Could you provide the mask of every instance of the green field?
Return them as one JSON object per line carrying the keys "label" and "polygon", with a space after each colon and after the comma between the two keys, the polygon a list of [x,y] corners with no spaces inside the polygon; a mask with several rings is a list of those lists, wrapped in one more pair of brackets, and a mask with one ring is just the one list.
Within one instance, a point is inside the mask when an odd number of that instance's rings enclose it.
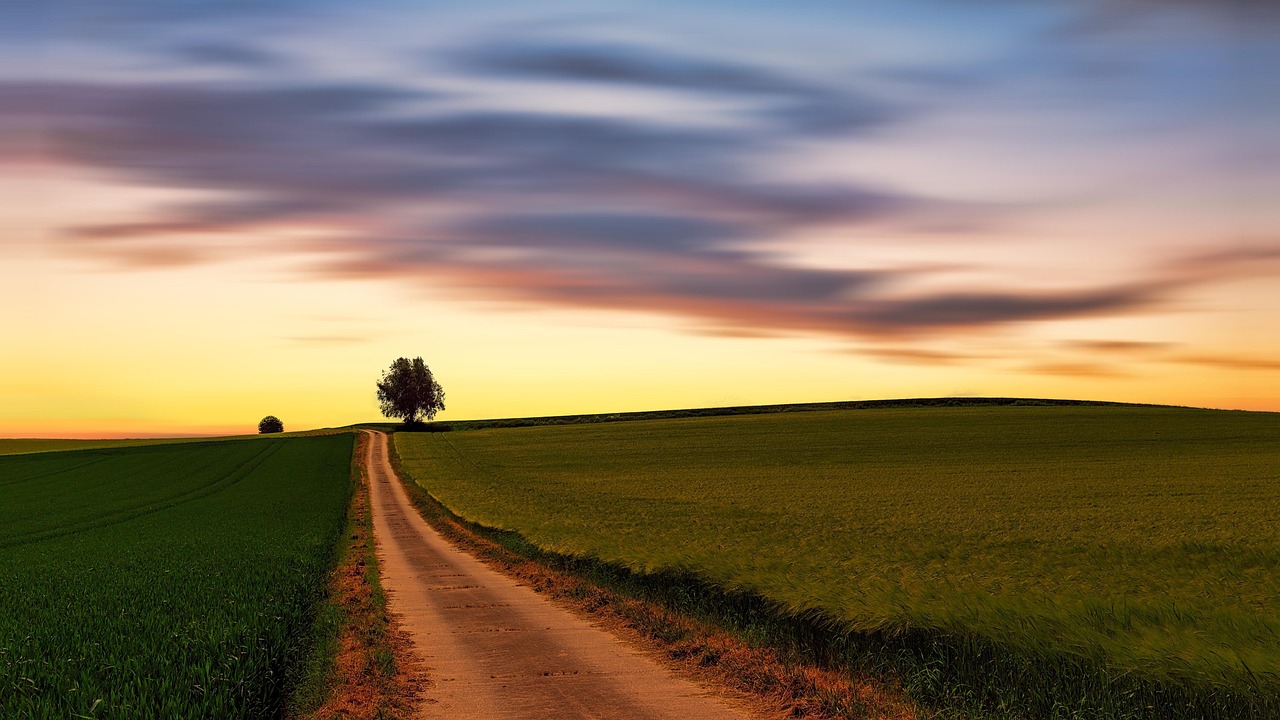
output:
{"label": "green field", "polygon": [[[942,648],[940,664],[908,659],[894,666],[929,702],[981,708],[980,714],[1016,717],[1280,717],[1280,415],[1147,407],[970,407],[887,409],[752,415],[396,435],[396,447],[411,475],[456,514],[487,526],[516,531],[543,550],[594,558],[644,573],[692,574],[719,587],[744,590],[895,652],[914,653],[923,641]],[[933,688],[923,672],[964,688]]]}
{"label": "green field", "polygon": [[299,437],[340,432],[345,431],[341,428],[310,430],[267,435],[251,434],[242,435],[190,438],[143,438],[97,439],[0,438],[0,456],[5,455],[92,449],[114,448],[215,441],[238,440],[254,438],[274,438]]}
{"label": "green field", "polygon": [[343,526],[350,490],[352,435],[173,444],[0,456],[0,718],[203,718],[276,716],[305,653],[314,610],[323,594],[334,547]]}

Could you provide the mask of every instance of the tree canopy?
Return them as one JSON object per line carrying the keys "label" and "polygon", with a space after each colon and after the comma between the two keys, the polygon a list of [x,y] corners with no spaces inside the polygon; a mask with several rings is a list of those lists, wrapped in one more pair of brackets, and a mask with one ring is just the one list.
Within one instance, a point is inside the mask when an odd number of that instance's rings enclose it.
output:
{"label": "tree canopy", "polygon": [[400,357],[395,360],[377,383],[377,395],[382,412],[386,417],[403,419],[406,424],[413,424],[421,419],[432,420],[438,411],[445,410],[444,391],[421,356],[411,359]]}
{"label": "tree canopy", "polygon": [[283,432],[283,424],[281,420],[274,416],[270,415],[263,418],[258,425],[259,434],[276,433]]}

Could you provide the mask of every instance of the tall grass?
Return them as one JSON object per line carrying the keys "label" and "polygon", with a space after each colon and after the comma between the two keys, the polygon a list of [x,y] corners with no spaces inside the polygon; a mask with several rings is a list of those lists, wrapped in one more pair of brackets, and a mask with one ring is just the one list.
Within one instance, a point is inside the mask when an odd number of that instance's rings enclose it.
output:
{"label": "tall grass", "polygon": [[676,420],[396,436],[406,467],[452,511],[486,526],[514,531],[541,551],[623,572],[719,613],[753,618],[769,637],[799,633],[798,646],[848,665],[891,668],[918,697],[938,705],[1012,717],[1273,717],[1280,713],[1280,608],[1280,530],[1274,521],[1280,495],[1280,418],[1274,415],[1125,407],[931,408]]}

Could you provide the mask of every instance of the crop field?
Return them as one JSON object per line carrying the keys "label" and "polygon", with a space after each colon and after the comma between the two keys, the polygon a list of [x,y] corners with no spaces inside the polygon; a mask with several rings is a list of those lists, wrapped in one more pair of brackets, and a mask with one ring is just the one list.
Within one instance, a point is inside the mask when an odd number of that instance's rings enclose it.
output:
{"label": "crop field", "polygon": [[[396,448],[412,477],[458,515],[486,526],[515,531],[543,550],[599,560],[646,575],[694,578],[766,599],[786,617],[816,618],[869,652],[850,666],[890,668],[912,695],[954,714],[988,717],[1280,717],[1280,435],[1280,414],[1141,407],[966,407],[887,409],[751,415],[395,435]],[[895,654],[911,658],[880,665],[874,658]]]}
{"label": "crop field", "polygon": [[0,438],[0,456],[6,455],[75,450],[129,447],[200,442],[211,442],[257,438],[263,439],[310,436],[320,434],[329,434],[345,431],[339,428],[312,430],[264,435],[260,434],[190,438],[186,437],[170,438],[79,439],[48,439],[42,438],[24,439]]}
{"label": "crop field", "polygon": [[277,715],[298,661],[306,652],[313,611],[322,595],[349,499],[352,434],[315,437],[173,444],[0,456],[0,709],[2,718],[174,718],[269,717]]}

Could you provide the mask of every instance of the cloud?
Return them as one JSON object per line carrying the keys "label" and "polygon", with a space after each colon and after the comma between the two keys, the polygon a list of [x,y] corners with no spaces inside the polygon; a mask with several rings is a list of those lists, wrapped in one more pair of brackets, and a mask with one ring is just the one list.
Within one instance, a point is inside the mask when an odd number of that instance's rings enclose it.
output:
{"label": "cloud", "polygon": [[736,225],[694,216],[668,215],[634,212],[596,212],[581,212],[505,215],[487,215],[469,220],[464,227],[466,232],[506,247],[528,245],[543,248],[590,250],[622,249],[696,252],[705,250],[716,243],[740,236],[742,230]]}
{"label": "cloud", "polygon": [[276,196],[309,193],[317,187],[340,185],[349,188],[359,183],[351,163],[359,151],[344,135],[352,123],[416,95],[391,88],[369,85],[303,85],[267,86],[232,84],[178,85],[168,84],[2,83],[7,105],[0,110],[3,133],[40,146],[44,155],[59,162],[115,172],[120,179],[145,184],[194,189],[221,189]]}
{"label": "cloud", "polygon": [[948,365],[981,358],[973,354],[922,348],[904,347],[879,347],[877,348],[857,348],[849,351],[853,354],[887,361],[926,365]]}
{"label": "cloud", "polygon": [[1257,371],[1280,371],[1280,360],[1238,355],[1214,354],[1177,354],[1169,352],[1183,346],[1179,343],[1165,342],[1099,340],[1078,340],[1061,343],[1064,347],[1102,355],[1118,356],[1130,359],[1134,357],[1146,357],[1160,362],[1218,368],[1232,370]]}
{"label": "cloud", "polygon": [[7,3],[0,7],[0,38],[21,43],[46,41],[53,35],[93,41],[105,37],[135,43],[152,40],[160,33],[177,33],[187,29],[206,31],[211,28],[245,31],[260,28],[264,20],[285,20],[295,23],[304,18],[316,17],[337,4],[324,0],[223,0],[206,3],[176,3],[165,0],[114,0],[108,12],[98,0],[58,0],[58,3]]}
{"label": "cloud", "polygon": [[1152,341],[1098,340],[1069,340],[1061,344],[1070,349],[1102,354],[1131,355],[1137,355],[1157,353],[1176,347],[1176,343]]}
{"label": "cloud", "polygon": [[161,215],[168,218],[137,222],[123,222],[74,226],[67,231],[66,236],[84,242],[139,239],[170,236],[189,233],[233,232],[246,230],[275,222],[295,222],[303,218],[336,214],[344,208],[340,201],[284,197],[276,198],[263,197],[250,200],[190,203],[170,206]]}
{"label": "cloud", "polygon": [[[1229,31],[1241,40],[1253,34],[1268,35],[1280,24],[1280,10],[1272,0],[1084,0],[1042,0],[1042,5],[1068,8],[1064,18],[1045,39],[1050,42],[1089,40],[1099,37],[1120,34],[1145,26],[1158,31],[1167,20],[1180,16],[1214,32]],[[991,0],[992,6],[1011,5],[1026,7],[1027,3],[1004,0]]]}
{"label": "cloud", "polygon": [[281,55],[256,46],[243,43],[218,40],[206,40],[180,45],[171,49],[169,54],[180,63],[192,63],[203,66],[220,66],[237,67],[252,70],[276,70],[286,68],[287,62]]}
{"label": "cloud", "polygon": [[858,303],[845,315],[853,325],[871,333],[887,333],[933,330],[951,328],[969,328],[1020,322],[1119,314],[1149,307],[1160,297],[1160,287],[1156,285],[1135,284],[1112,287],[1090,288],[1065,292],[946,292],[895,299],[881,299]]}
{"label": "cloud", "polygon": [[716,247],[717,242],[735,236],[736,226],[681,216],[651,216],[635,213],[572,213],[537,216],[522,215],[481,218],[445,232],[446,240],[379,240],[356,260],[344,259],[325,265],[320,271],[339,276],[443,277],[452,284],[514,299],[575,306],[669,312],[745,327],[761,324],[784,330],[800,327],[834,327],[829,319],[817,317],[823,307],[895,279],[900,273],[843,271],[781,267],[762,263],[754,254]]}
{"label": "cloud", "polygon": [[94,245],[83,247],[78,254],[101,261],[110,267],[125,270],[163,270],[200,265],[221,259],[221,254],[208,247],[152,242],[121,242],[110,246]]}
{"label": "cloud", "polygon": [[1170,282],[1194,284],[1207,283],[1251,277],[1263,277],[1272,276],[1280,272],[1280,237],[1248,242],[1240,242],[1184,255],[1167,263],[1164,272]]}
{"label": "cloud", "polygon": [[1130,377],[1131,374],[1114,367],[1097,363],[1073,362],[1043,362],[1027,365],[1022,368],[1022,372],[1045,375],[1092,378],[1117,378]]}
{"label": "cloud", "polygon": [[1280,360],[1263,358],[1236,356],[1214,355],[1193,355],[1176,358],[1174,362],[1204,366],[1238,370],[1269,371],[1280,371]]}
{"label": "cloud", "polygon": [[789,79],[777,73],[736,63],[663,53],[627,46],[577,43],[569,44],[546,44],[499,41],[463,53],[454,59],[462,68],[486,74],[510,77],[638,85],[711,92],[788,95],[796,93],[807,85]]}
{"label": "cloud", "polygon": [[[1090,283],[1052,292],[1017,285],[907,292],[905,280],[946,276],[927,266],[872,270],[796,267],[750,248],[800,232],[833,227],[845,234],[861,226],[983,220],[1009,210],[928,197],[867,183],[784,180],[767,165],[792,143],[832,132],[872,132],[905,119],[897,109],[852,88],[836,88],[759,64],[628,47],[524,42],[465,49],[452,65],[470,82],[528,83],[530,93],[569,84],[626,87],[730,99],[742,117],[713,128],[699,118],[630,116],[521,104],[519,91],[495,101],[401,85],[398,81],[323,83],[296,67],[277,67],[269,82],[1,82],[0,139],[36,147],[42,157],[111,175],[114,182],[206,193],[206,201],[157,206],[146,216],[119,223],[86,222],[65,232],[62,249],[143,269],[214,260],[232,251],[201,234],[254,231],[267,226],[323,225],[331,237],[313,242],[298,267],[324,277],[363,277],[462,289],[474,295],[549,305],[667,313],[713,333],[820,333],[889,342],[1032,322],[1138,313],[1156,306],[1182,289],[1272,268],[1280,253],[1266,242],[1227,248],[1167,263],[1127,284]],[[268,67],[273,59],[244,44],[187,45],[185,63]],[[880,357],[943,362],[958,358],[922,351],[881,349]],[[298,248],[263,244],[254,252],[293,252]]]}
{"label": "cloud", "polygon": [[1088,4],[1097,15],[1094,26],[1101,29],[1104,19],[1114,23],[1171,11],[1193,12],[1198,18],[1212,20],[1241,31],[1256,30],[1256,23],[1272,24],[1280,20],[1280,12],[1272,0],[1092,0]]}
{"label": "cloud", "polygon": [[[340,260],[321,269],[324,273],[350,277],[391,276],[434,278],[494,296],[573,307],[660,312],[700,319],[721,334],[730,326],[788,332],[817,332],[856,338],[924,337],[1019,323],[1130,313],[1156,305],[1167,289],[1159,284],[1080,289],[1072,292],[928,293],[900,295],[891,290],[916,272],[909,269],[870,271],[822,270],[774,266],[749,253],[691,248],[688,236],[672,246],[658,243],[646,247],[634,237],[608,244],[599,239],[587,253],[576,249],[577,239],[539,240],[535,237],[509,240],[502,235],[440,243],[399,242],[355,260]],[[477,248],[523,250],[517,253],[473,253]]]}
{"label": "cloud", "polygon": [[[232,191],[251,196],[219,204],[170,208],[151,224],[82,228],[79,235],[104,237],[132,232],[194,230],[203,225],[228,225],[259,217],[354,203],[374,206],[405,199],[481,203],[492,197],[533,206],[534,211],[588,201],[668,212],[730,215],[779,226],[894,216],[934,202],[898,193],[848,185],[767,182],[735,168],[760,147],[754,135],[611,118],[527,112],[422,112],[421,105],[435,96],[386,86],[248,86],[224,83],[197,86],[48,84],[12,84],[4,89],[20,101],[5,108],[6,120],[17,119],[50,153],[65,161],[119,172],[130,180],[146,184]],[[418,102],[412,118],[396,109]]]}
{"label": "cloud", "polygon": [[902,111],[888,103],[847,89],[836,89],[747,63],[697,57],[635,46],[579,43],[541,43],[501,41],[464,52],[454,60],[460,68],[486,76],[513,79],[603,84],[753,99],[762,102],[755,115],[778,122],[794,132],[819,134],[864,131],[902,118]]}

